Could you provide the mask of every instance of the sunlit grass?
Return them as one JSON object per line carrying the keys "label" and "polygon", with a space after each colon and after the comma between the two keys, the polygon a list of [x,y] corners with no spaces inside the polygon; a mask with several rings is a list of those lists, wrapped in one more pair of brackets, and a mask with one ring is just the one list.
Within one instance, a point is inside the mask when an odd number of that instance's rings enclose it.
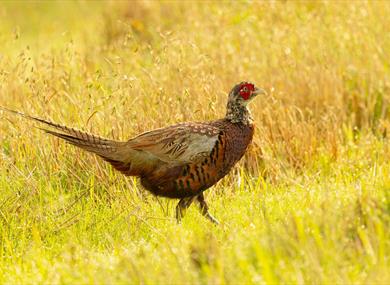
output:
{"label": "sunlit grass", "polygon": [[215,187],[206,192],[210,210],[223,224],[219,227],[213,226],[199,214],[195,207],[191,208],[180,226],[174,219],[175,201],[155,198],[143,190],[135,179],[123,177],[98,159],[42,133],[25,120],[0,112],[0,282],[9,284],[32,283],[176,283],[216,284],[259,283],[336,283],[385,284],[390,282],[389,256],[390,248],[390,174],[388,133],[389,123],[388,104],[390,97],[390,39],[388,35],[390,5],[386,2],[263,2],[201,3],[191,2],[58,2],[37,3],[5,2],[0,4],[0,105],[43,117],[112,138],[124,140],[143,131],[182,121],[215,119],[225,114],[226,92],[237,82],[247,79],[268,90],[269,96],[257,99],[250,107],[257,125],[253,146],[237,168]]}

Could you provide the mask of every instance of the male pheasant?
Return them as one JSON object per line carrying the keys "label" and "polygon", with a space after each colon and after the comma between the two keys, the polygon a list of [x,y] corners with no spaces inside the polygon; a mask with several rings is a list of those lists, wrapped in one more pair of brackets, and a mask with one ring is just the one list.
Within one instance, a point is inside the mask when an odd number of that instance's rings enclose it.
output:
{"label": "male pheasant", "polygon": [[188,122],[146,132],[125,142],[116,141],[107,139],[25,114],[4,108],[2,109],[42,123],[55,130],[44,129],[45,132],[65,140],[69,143],[100,156],[106,161],[112,164],[114,168],[126,175],[139,177],[143,186],[155,195],[164,197],[181,199],[176,208],[176,217],[179,223],[185,212],[195,199],[199,202],[200,210],[203,215],[214,223],[220,223],[208,212],[208,206],[204,199],[203,192],[223,178],[244,154],[253,137],[254,125],[247,105],[256,95],[265,94],[265,91],[248,82],[241,82],[233,87],[228,96],[226,117],[218,120],[206,122]]}

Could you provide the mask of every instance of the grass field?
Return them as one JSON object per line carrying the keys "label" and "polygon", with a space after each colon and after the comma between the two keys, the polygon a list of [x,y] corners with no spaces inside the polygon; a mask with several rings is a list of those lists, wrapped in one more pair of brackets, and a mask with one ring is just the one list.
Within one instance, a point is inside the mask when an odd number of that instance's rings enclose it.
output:
{"label": "grass field", "polygon": [[0,2],[0,106],[4,106],[112,138],[125,140],[143,131],[182,121],[215,119],[224,115],[227,92],[236,83],[247,79],[266,89],[270,95],[256,99],[250,107],[257,126],[253,145],[241,162],[224,180],[205,193],[210,210],[222,223],[219,227],[213,226],[192,206],[180,226],[174,219],[175,201],[155,198],[142,189],[135,179],[123,177],[102,161],[41,132],[31,122],[0,111],[0,284],[57,284],[105,283],[178,284],[390,284],[390,147],[387,133],[390,126],[389,104],[390,100],[390,2],[333,1],[325,2],[169,2],[109,2],[50,1],[44,2]]}

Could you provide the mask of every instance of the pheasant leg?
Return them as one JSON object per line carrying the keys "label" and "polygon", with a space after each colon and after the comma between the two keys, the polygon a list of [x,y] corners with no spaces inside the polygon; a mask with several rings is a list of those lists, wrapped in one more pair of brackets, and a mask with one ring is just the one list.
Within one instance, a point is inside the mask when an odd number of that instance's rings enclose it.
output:
{"label": "pheasant leg", "polygon": [[178,223],[180,223],[182,218],[183,218],[187,209],[192,203],[195,198],[195,196],[191,197],[182,198],[179,202],[176,207],[176,218]]}
{"label": "pheasant leg", "polygon": [[198,203],[199,201],[200,210],[203,216],[204,216],[212,222],[217,225],[219,225],[219,221],[209,213],[208,208],[208,206],[204,198],[203,192],[197,196]]}

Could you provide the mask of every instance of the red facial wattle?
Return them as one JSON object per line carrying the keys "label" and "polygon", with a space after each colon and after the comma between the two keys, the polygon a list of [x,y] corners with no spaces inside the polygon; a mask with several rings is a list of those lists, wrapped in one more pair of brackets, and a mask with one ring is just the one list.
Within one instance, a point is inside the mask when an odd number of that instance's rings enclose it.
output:
{"label": "red facial wattle", "polygon": [[254,85],[250,83],[246,83],[241,86],[239,93],[241,97],[245,100],[248,100],[250,98],[251,94],[254,90],[255,89]]}

